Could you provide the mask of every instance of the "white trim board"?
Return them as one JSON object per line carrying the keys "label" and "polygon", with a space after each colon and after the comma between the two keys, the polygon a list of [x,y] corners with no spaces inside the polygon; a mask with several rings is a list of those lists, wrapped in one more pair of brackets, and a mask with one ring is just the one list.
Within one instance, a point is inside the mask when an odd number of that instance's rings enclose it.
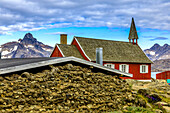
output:
{"label": "white trim board", "polygon": [[55,48],[54,46],[53,50],[49,56],[50,58],[55,49],[57,44],[55,44]]}
{"label": "white trim board", "polygon": [[63,57],[65,57],[63,53],[59,47],[57,43],[54,48],[49,57],[51,57],[51,56],[53,53],[56,47],[58,47],[58,48],[61,53]]}
{"label": "white trim board", "polygon": [[57,44],[57,46],[63,57],[65,57],[59,46]]}
{"label": "white trim board", "polygon": [[133,74],[122,72],[116,69],[112,69],[101,65],[96,63],[90,62],[79,58],[73,57],[62,57],[62,58],[47,60],[49,61],[42,61],[34,63],[32,63],[21,65],[11,67],[5,68],[0,69],[0,75],[3,74],[5,74],[18,71],[22,71],[27,69],[31,69],[40,67],[54,64],[62,63],[70,61],[72,61],[87,65],[92,66],[96,68],[97,68],[110,72],[116,73],[122,75],[124,75],[128,77],[133,77]]}
{"label": "white trim board", "polygon": [[87,57],[90,62],[92,60],[87,56],[85,52],[76,38],[75,36],[75,39],[79,46],[83,52],[83,54]]}

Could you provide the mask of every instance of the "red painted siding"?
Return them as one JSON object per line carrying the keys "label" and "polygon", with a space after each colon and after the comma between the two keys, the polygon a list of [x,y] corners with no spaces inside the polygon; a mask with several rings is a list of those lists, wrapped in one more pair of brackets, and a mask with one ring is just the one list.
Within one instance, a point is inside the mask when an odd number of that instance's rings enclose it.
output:
{"label": "red painted siding", "polygon": [[[133,77],[128,78],[130,77],[123,77],[124,79],[128,79],[132,78],[130,79],[143,80],[150,80],[151,78],[151,64],[146,64],[132,63],[122,63],[118,62],[120,63],[112,62],[105,62],[104,60],[103,65],[107,63],[110,63],[115,65],[115,69],[119,70],[119,65],[121,64],[125,64],[129,65],[129,73],[133,74]],[[148,73],[140,73],[140,65],[148,65]]]}
{"label": "red painted siding", "polygon": [[57,46],[56,46],[53,52],[50,57],[63,57],[63,56],[59,50]]}
{"label": "red painted siding", "polygon": [[79,51],[81,55],[82,55],[85,60],[90,61],[85,55],[83,52],[83,51],[80,47],[76,40],[75,39],[74,37],[72,44],[70,45],[75,45]]}
{"label": "red painted siding", "polygon": [[170,79],[170,71],[166,71],[161,73],[156,74],[156,79]]}

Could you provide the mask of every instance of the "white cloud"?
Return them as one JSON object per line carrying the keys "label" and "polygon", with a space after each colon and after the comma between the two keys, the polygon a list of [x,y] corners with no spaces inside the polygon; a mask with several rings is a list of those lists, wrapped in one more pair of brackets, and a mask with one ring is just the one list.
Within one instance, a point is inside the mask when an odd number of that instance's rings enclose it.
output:
{"label": "white cloud", "polygon": [[12,35],[12,33],[3,31],[0,31],[0,35]]}
{"label": "white cloud", "polygon": [[1,34],[6,34],[7,32],[20,31],[32,31],[41,29],[45,29],[59,27],[75,27],[73,26],[80,27],[98,27],[102,26],[113,27],[130,27],[131,17],[135,17],[136,27],[147,28],[165,30],[170,30],[170,4],[169,0],[141,0],[143,1],[135,0],[120,0],[118,1],[114,0],[110,1],[102,0],[95,1],[91,0],[85,0],[87,1],[81,0],[0,0],[0,26]]}

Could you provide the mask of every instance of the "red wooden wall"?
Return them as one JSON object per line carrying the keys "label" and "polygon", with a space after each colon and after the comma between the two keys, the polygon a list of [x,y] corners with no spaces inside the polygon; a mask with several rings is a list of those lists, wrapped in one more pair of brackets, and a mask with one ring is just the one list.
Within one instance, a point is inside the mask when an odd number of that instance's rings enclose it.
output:
{"label": "red wooden wall", "polygon": [[57,46],[56,46],[53,52],[50,57],[63,57],[63,56],[59,50]]}
{"label": "red wooden wall", "polygon": [[170,79],[170,71],[166,71],[161,73],[156,74],[156,79]]}
{"label": "red wooden wall", "polygon": [[[115,65],[115,69],[119,70],[119,65],[122,64],[128,64],[129,66],[129,73],[133,74],[133,77],[128,78],[130,77],[123,77],[123,79],[129,79],[144,80],[150,80],[151,78],[151,64],[146,64],[132,63],[117,63],[113,62],[115,63],[111,62],[104,62],[103,65],[107,63],[110,63]],[[148,65],[148,73],[140,73],[140,65]]]}

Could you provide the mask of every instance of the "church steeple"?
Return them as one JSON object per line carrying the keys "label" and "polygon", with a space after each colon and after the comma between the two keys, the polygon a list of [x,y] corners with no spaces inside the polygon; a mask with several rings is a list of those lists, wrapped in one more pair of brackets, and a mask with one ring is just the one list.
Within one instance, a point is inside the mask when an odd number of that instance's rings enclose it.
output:
{"label": "church steeple", "polygon": [[[132,43],[137,45],[137,41],[138,37],[137,32],[135,25],[134,18],[132,18],[132,20],[130,30],[128,40],[129,38],[129,42],[131,42],[132,39],[132,41],[134,42]],[[136,43],[133,41],[136,40]]]}

